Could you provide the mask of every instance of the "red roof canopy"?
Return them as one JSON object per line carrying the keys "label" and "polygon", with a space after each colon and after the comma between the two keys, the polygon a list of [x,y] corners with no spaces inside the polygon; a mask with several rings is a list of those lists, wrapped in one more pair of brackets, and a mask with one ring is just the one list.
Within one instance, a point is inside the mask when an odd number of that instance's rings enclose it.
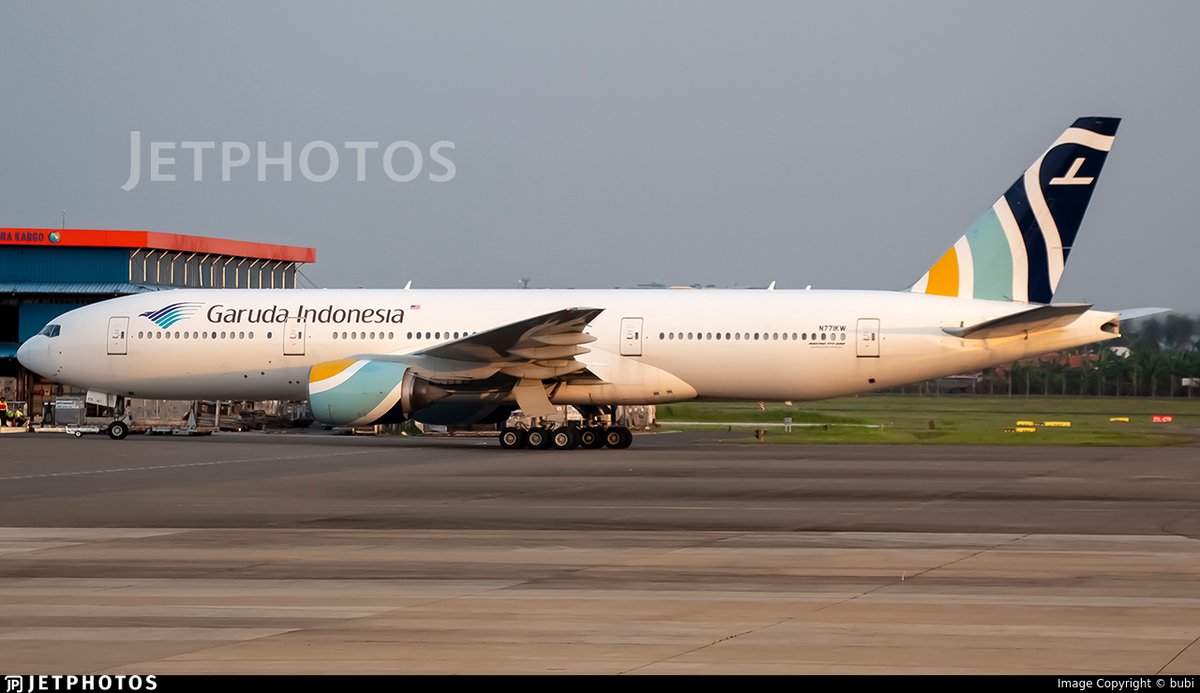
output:
{"label": "red roof canopy", "polygon": [[307,263],[315,262],[315,248],[262,243],[140,230],[63,229],[49,228],[0,228],[0,245],[28,245],[82,247],[139,248],[193,253],[213,254]]}

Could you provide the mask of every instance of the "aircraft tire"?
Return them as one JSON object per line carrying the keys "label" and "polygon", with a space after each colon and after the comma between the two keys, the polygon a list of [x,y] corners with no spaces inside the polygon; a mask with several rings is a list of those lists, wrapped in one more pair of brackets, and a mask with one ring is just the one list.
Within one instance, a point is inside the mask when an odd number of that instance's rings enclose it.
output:
{"label": "aircraft tire", "polygon": [[613,449],[621,449],[628,448],[632,442],[632,434],[627,428],[618,426],[605,429],[603,437],[604,445]]}
{"label": "aircraft tire", "polygon": [[596,427],[585,427],[579,431],[580,439],[580,447],[587,449],[598,449],[604,447],[605,443],[604,434],[604,429]]}
{"label": "aircraft tire", "polygon": [[114,440],[122,440],[128,436],[129,428],[123,421],[114,421],[108,427],[107,432],[109,437]]}
{"label": "aircraft tire", "polygon": [[570,426],[562,426],[553,430],[550,437],[551,446],[557,450],[572,450],[578,447],[580,443],[580,439],[579,432],[574,428]]}
{"label": "aircraft tire", "polygon": [[499,440],[501,447],[505,449],[518,449],[524,447],[527,443],[527,432],[523,429],[512,427],[506,427],[500,432]]}
{"label": "aircraft tire", "polygon": [[534,449],[545,449],[549,447],[551,443],[551,437],[549,431],[543,428],[533,428],[528,432],[527,439],[527,447]]}

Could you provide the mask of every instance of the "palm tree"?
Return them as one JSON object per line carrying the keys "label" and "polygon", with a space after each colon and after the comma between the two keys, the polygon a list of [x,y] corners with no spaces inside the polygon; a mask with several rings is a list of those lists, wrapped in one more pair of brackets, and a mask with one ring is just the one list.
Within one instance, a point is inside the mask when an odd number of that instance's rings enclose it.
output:
{"label": "palm tree", "polygon": [[1090,380],[1090,376],[1093,366],[1088,355],[1084,353],[1079,370],[1080,378],[1079,382],[1080,386],[1079,393],[1081,397],[1087,394],[1087,387]]}
{"label": "palm tree", "polygon": [[1115,355],[1110,364],[1111,373],[1115,383],[1115,396],[1120,397],[1121,393],[1122,382],[1128,377],[1133,367],[1129,356],[1111,352]]}
{"label": "palm tree", "polygon": [[1150,379],[1151,390],[1150,397],[1157,397],[1157,390],[1160,377],[1167,369],[1167,364],[1164,355],[1160,352],[1154,352],[1146,354],[1145,366],[1147,375]]}
{"label": "palm tree", "polygon": [[1100,360],[1096,364],[1096,372],[1097,388],[1096,393],[1100,397],[1104,397],[1104,378],[1112,369],[1112,360],[1117,357],[1110,349],[1100,349]]}
{"label": "palm tree", "polygon": [[1165,354],[1165,367],[1170,379],[1170,396],[1175,397],[1176,386],[1179,384],[1181,378],[1188,370],[1190,363],[1189,354],[1183,351],[1170,351]]}

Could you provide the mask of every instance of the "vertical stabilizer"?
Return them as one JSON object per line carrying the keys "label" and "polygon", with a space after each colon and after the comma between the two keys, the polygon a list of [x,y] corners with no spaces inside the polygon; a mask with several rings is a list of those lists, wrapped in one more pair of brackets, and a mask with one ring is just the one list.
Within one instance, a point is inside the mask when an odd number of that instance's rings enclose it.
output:
{"label": "vertical stabilizer", "polygon": [[1056,290],[1094,188],[1114,140],[1120,119],[1108,117],[1080,117],[1025,172],[909,290],[916,292],[945,296],[1049,304]]}

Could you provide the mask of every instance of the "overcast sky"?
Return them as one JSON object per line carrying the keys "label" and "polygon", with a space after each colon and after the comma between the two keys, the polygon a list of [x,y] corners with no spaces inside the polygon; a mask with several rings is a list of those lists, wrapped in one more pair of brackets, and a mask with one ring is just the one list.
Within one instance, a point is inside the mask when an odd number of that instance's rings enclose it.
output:
{"label": "overcast sky", "polygon": [[[1157,305],[1200,311],[1197,155],[1200,143],[1200,2],[595,2],[257,3],[233,2],[19,3],[0,1],[0,226],[57,226],[65,207],[68,227],[145,229],[314,246],[318,261],[303,271],[318,286],[514,287],[525,276],[537,287],[601,288],[649,283],[898,289],[914,282],[1075,117],[1094,114],[1124,118],[1055,300],[1085,300],[1106,308]],[[315,141],[334,144],[340,167],[328,182],[312,182],[299,167],[299,149]],[[273,164],[258,181],[258,141],[275,157],[292,142],[292,182]],[[165,143],[159,157],[174,157],[175,182],[150,181],[150,142]],[[141,132],[140,180],[129,191],[131,131]],[[246,142],[252,158],[222,181],[222,145],[235,160]],[[412,142],[423,154],[419,173],[407,144],[392,150],[393,180],[384,168],[384,150],[395,141]],[[307,161],[311,178],[328,172],[327,152],[316,145]],[[201,156],[200,183],[183,142],[214,142]],[[363,149],[363,181],[350,142],[379,142],[379,149]],[[439,152],[454,170],[430,157],[436,142],[453,142]]]}

